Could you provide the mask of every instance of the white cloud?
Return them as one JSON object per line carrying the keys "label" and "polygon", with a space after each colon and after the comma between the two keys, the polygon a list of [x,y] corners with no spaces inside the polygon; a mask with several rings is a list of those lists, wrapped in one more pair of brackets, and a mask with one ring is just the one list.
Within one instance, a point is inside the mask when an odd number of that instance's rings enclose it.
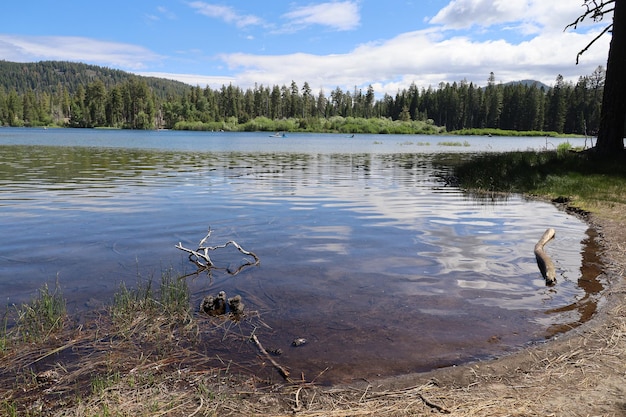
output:
{"label": "white cloud", "polygon": [[206,3],[201,1],[197,1],[188,3],[190,7],[194,8],[199,13],[208,17],[221,19],[227,23],[235,25],[240,28],[253,25],[262,25],[263,21],[258,17],[250,14],[246,15],[237,13],[235,9],[231,7]]}
{"label": "white cloud", "polygon": [[468,28],[476,25],[485,27],[500,23],[514,21],[524,14],[524,11],[527,1],[522,0],[453,0],[431,19],[430,23],[444,25],[449,28],[455,29]]}
{"label": "white cloud", "polygon": [[[236,53],[225,54],[220,57],[234,73],[238,85],[245,86],[257,82],[267,84],[284,84],[291,80],[304,81],[328,91],[338,86],[345,89],[372,84],[378,93],[386,92],[392,94],[414,82],[421,87],[436,86],[440,83],[467,80],[479,85],[485,85],[489,73],[493,71],[498,81],[504,82],[525,79],[534,79],[550,85],[554,83],[557,75],[563,75],[566,80],[575,81],[582,75],[591,74],[598,65],[606,65],[609,37],[603,37],[582,57],[579,65],[575,65],[576,56],[599,31],[598,25],[591,25],[576,31],[564,31],[566,25],[575,19],[581,11],[568,0],[555,0],[548,2],[540,0],[454,0],[431,20],[444,26],[404,33],[382,42],[374,42],[363,44],[344,54],[317,55],[301,53],[271,56]],[[485,27],[492,25],[506,25],[498,30],[522,32],[525,36],[523,43],[504,40],[504,33],[492,31],[490,40],[481,40],[480,34],[458,31],[450,37],[449,29],[471,25],[477,21]]]}
{"label": "white cloud", "polygon": [[149,62],[159,61],[162,57],[140,46],[128,44],[104,41],[81,37],[61,36],[24,36],[0,34],[0,56],[7,61],[26,62],[41,60],[59,60],[94,63],[105,66],[118,67],[135,70],[139,70],[147,67]]}
{"label": "white cloud", "polygon": [[476,41],[467,36],[443,38],[440,31],[432,29],[405,33],[383,42],[364,44],[345,54],[317,55],[300,53],[285,55],[267,56],[237,53],[221,55],[221,59],[235,72],[236,84],[244,87],[255,82],[281,85],[293,80],[302,83],[306,81],[313,87],[322,87],[327,91],[338,86],[343,89],[352,89],[355,85],[363,87],[372,82],[377,92],[394,94],[398,89],[407,88],[413,81],[420,87],[436,86],[443,81],[461,81],[465,79],[479,85],[485,85],[490,72],[494,72],[498,80],[503,82],[531,78],[551,85],[559,74],[574,82],[580,75],[591,74],[598,65],[606,65],[607,37],[601,39],[598,44],[584,55],[579,66],[575,65],[576,55],[594,35],[574,32],[547,33],[516,45],[503,40]]}
{"label": "white cloud", "polygon": [[167,19],[170,20],[176,20],[177,18],[175,14],[170,11],[166,8],[159,5],[156,9],[158,13],[156,14],[147,14],[145,15],[148,20],[153,21],[159,21],[163,18],[162,17]]}
{"label": "white cloud", "polygon": [[441,25],[448,29],[467,29],[475,26],[486,27],[497,25],[511,25],[517,29],[522,28],[527,33],[537,33],[548,30],[563,31],[565,27],[585,11],[581,4],[573,4],[571,0],[452,0],[449,4],[439,11],[429,22],[433,24]]}
{"label": "white cloud", "polygon": [[157,9],[160,15],[170,20],[174,20],[176,19],[176,15],[168,9],[162,6],[158,6]]}
{"label": "white cloud", "polygon": [[339,31],[343,31],[355,29],[359,25],[360,19],[358,4],[354,1],[345,1],[341,2],[329,2],[299,7],[281,16],[291,22],[286,26],[293,29],[315,25],[327,26]]}

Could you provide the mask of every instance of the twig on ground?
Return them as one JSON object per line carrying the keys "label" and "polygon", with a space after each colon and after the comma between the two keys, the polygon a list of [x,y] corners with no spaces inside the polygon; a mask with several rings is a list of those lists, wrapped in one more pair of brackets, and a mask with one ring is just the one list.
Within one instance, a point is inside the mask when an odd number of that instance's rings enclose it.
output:
{"label": "twig on ground", "polygon": [[421,393],[417,393],[418,396],[425,405],[442,413],[446,414],[450,414],[450,411],[441,406],[438,405],[430,401],[424,397]]}

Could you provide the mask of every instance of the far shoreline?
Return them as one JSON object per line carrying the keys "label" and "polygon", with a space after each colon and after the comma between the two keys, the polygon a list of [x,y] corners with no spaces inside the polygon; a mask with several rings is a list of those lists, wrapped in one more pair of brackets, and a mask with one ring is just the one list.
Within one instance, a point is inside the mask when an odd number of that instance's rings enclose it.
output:
{"label": "far shoreline", "polygon": [[[6,128],[59,129],[63,128],[72,129],[156,131],[187,131],[220,132],[273,133],[279,132],[292,133],[346,134],[348,139],[360,134],[389,135],[465,136],[518,137],[579,138],[595,139],[594,135],[568,134],[551,131],[523,131],[494,128],[471,128],[451,131],[447,131],[442,127],[433,125],[430,121],[393,121],[386,119],[368,119],[347,118],[329,128],[300,127],[300,122],[296,119],[289,119],[274,121],[265,125],[254,121],[244,123],[212,122],[208,123],[198,122],[181,122],[172,128],[135,129],[124,127],[101,126],[87,127],[80,127],[64,125],[32,125],[12,126],[0,125]],[[327,122],[322,122],[318,126],[331,125]]]}

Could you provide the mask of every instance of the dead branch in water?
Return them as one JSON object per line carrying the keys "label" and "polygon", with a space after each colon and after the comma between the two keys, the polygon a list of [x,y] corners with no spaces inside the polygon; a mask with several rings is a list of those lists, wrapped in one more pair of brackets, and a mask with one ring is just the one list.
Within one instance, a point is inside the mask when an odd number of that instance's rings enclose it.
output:
{"label": "dead branch in water", "polygon": [[[237,274],[246,267],[251,266],[255,266],[259,264],[260,260],[257,255],[252,252],[246,250],[236,242],[231,240],[222,245],[212,246],[205,246],[205,244],[211,235],[212,231],[209,227],[209,229],[206,236],[198,243],[198,248],[194,250],[184,247],[180,241],[175,247],[190,254],[188,259],[198,267],[198,271],[187,275],[186,276],[194,275],[203,272],[209,272],[214,269],[225,269],[229,274],[233,275]],[[254,260],[254,261],[247,260],[235,270],[233,271],[227,268],[218,268],[209,256],[209,252],[226,247],[229,245],[234,246],[238,251],[247,256],[251,256]]]}
{"label": "dead branch in water", "polygon": [[263,355],[277,370],[280,374],[286,381],[291,382],[290,375],[289,371],[283,367],[275,361],[261,344],[256,335],[252,334],[251,339],[255,344],[258,349]]}
{"label": "dead branch in water", "polygon": [[554,285],[556,282],[556,272],[555,267],[551,259],[544,251],[544,247],[549,241],[555,237],[555,230],[552,228],[548,228],[544,233],[541,238],[534,247],[534,252],[539,269],[542,275],[546,281],[546,285]]}

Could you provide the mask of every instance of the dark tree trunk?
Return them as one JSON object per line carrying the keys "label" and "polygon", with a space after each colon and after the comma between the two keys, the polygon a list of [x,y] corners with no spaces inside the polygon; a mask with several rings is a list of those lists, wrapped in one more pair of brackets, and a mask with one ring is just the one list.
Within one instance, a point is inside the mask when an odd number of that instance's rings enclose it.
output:
{"label": "dark tree trunk", "polygon": [[624,153],[624,129],[626,117],[626,0],[615,0],[612,36],[608,58],[605,84],[602,104],[600,126],[596,149],[600,156],[611,156]]}

